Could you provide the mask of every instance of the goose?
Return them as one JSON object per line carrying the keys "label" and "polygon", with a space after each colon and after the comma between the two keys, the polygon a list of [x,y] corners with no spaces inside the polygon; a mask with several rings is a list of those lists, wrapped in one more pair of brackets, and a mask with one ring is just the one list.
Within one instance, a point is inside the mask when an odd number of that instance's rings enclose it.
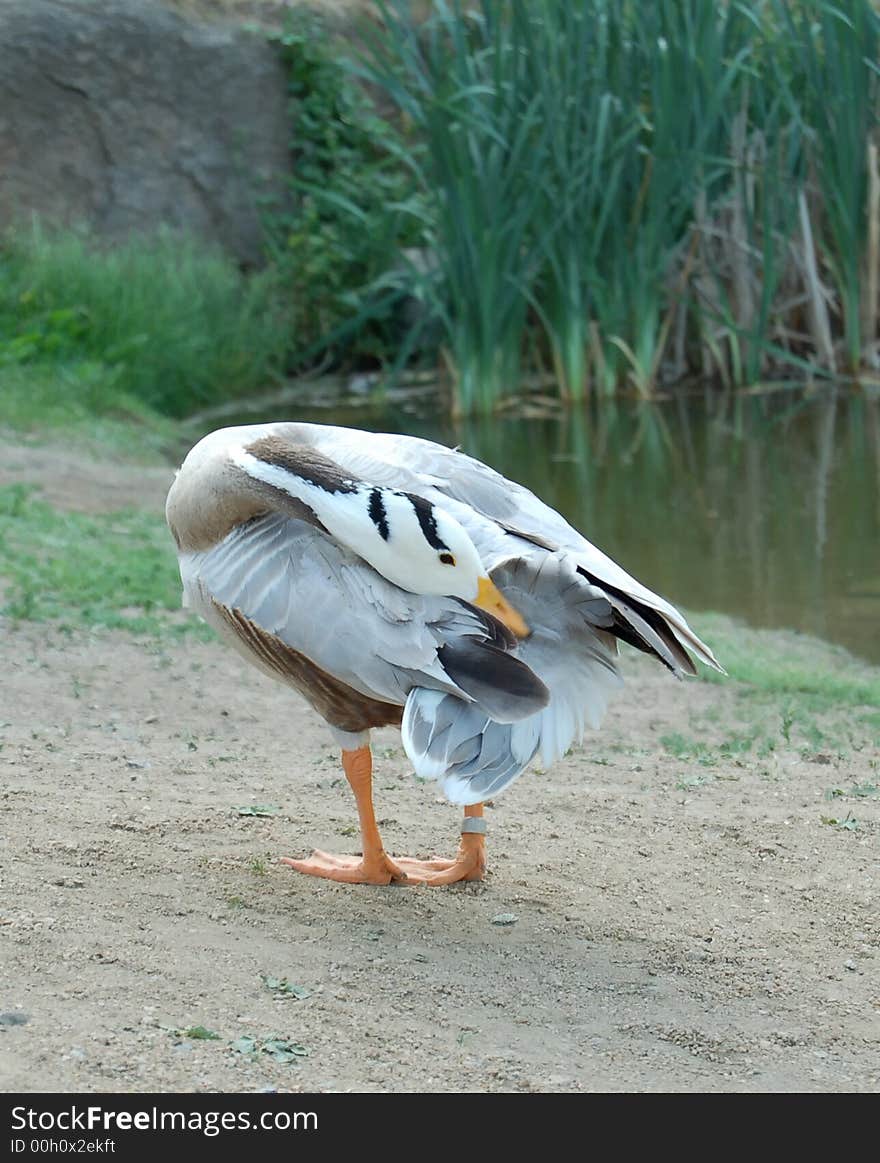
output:
{"label": "goose", "polygon": [[[167,496],[166,517],[178,551],[184,602],[250,663],[299,692],[329,725],[356,802],[361,834],[361,855],[337,855],[317,850],[307,859],[284,858],[283,863],[301,873],[346,883],[439,885],[482,879],[486,872],[484,803],[514,783],[537,755],[544,770],[580,740],[587,726],[598,727],[610,697],[622,682],[616,662],[620,640],[654,656],[676,676],[697,673],[692,657],[719,671],[723,669],[676,608],[635,580],[533,493],[462,452],[416,437],[305,423],[284,421],[222,428],[201,439],[185,457]],[[397,726],[416,776],[437,782],[448,800],[464,807],[459,848],[455,858],[422,860],[388,855],[378,830],[372,796],[371,728]]]}

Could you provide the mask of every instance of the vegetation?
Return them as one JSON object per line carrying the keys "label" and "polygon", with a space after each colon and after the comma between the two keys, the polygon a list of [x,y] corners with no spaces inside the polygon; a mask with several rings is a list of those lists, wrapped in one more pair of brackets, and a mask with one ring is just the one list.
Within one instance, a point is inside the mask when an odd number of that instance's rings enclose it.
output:
{"label": "vegetation", "polygon": [[414,216],[400,213],[413,193],[413,183],[397,159],[400,143],[396,127],[378,116],[351,71],[342,66],[337,52],[315,19],[297,19],[296,28],[272,36],[286,67],[292,114],[291,148],[294,174],[287,208],[268,209],[265,217],[270,257],[283,292],[288,332],[288,366],[294,370],[318,359],[323,363],[391,363],[403,338],[394,307],[401,295],[396,265],[404,262],[404,250],[419,240]]}
{"label": "vegetation", "polygon": [[364,69],[399,107],[420,147],[409,159],[423,195],[424,238],[436,259],[436,278],[423,289],[444,329],[446,354],[462,411],[487,410],[517,387],[523,370],[552,376],[563,394],[575,398],[628,385],[643,396],[692,374],[710,375],[729,385],[745,385],[768,375],[854,373],[875,362],[880,191],[876,156],[878,15],[870,1],[763,0],[727,5],[671,0],[650,5],[612,0],[484,0],[476,5],[437,3],[425,28],[414,28],[405,3],[383,6],[384,26],[373,38]]}
{"label": "vegetation", "polygon": [[105,252],[79,235],[17,234],[0,246],[0,375],[12,366],[56,385],[56,404],[66,392],[129,412],[143,406],[176,416],[260,389],[277,376],[315,369],[398,368],[414,359],[449,379],[459,413],[485,413],[540,384],[570,401],[625,390],[644,397],[696,377],[735,389],[775,378],[871,377],[880,365],[880,166],[878,148],[880,14],[870,0],[749,0],[712,5],[700,0],[578,0],[440,0],[431,6],[380,2],[381,21],[364,24],[363,51],[355,63],[312,21],[271,35],[288,69],[294,177],[287,206],[266,207],[267,270],[245,277],[227,258],[167,235]]}
{"label": "vegetation", "polygon": [[[747,684],[757,693],[769,695],[778,703],[780,696],[792,696],[814,711],[824,711],[839,707],[861,708],[868,713],[880,706],[880,670],[858,661],[848,652],[840,647],[788,631],[752,630],[722,615],[707,614],[699,617],[700,634],[705,634],[724,663],[730,677]],[[708,682],[725,682],[724,677],[706,670],[700,675]]]}
{"label": "vegetation", "polygon": [[73,441],[84,451],[94,448],[104,453],[120,454],[134,461],[167,461],[169,452],[179,447],[180,435],[174,423],[159,416],[140,401],[126,396],[118,389],[116,376],[101,363],[74,360],[67,362],[0,365],[0,424],[41,439],[46,436],[62,436],[66,443]]}
{"label": "vegetation", "polygon": [[170,612],[180,610],[180,581],[162,516],[128,509],[101,516],[60,512],[32,496],[30,488],[20,485],[0,487],[0,558],[3,562],[3,589],[0,593],[0,614],[14,620],[55,621],[63,627],[107,627],[147,634],[193,632],[205,633],[204,628],[193,620],[171,619]]}
{"label": "vegetation", "polygon": [[35,384],[49,412],[142,413],[149,409],[179,417],[200,406],[262,386],[280,371],[287,340],[274,288],[274,271],[245,278],[228,257],[169,233],[104,250],[79,232],[48,233],[36,226],[31,231],[8,234],[0,246],[0,374],[3,384],[2,420],[26,422],[28,390],[16,390],[15,384]]}

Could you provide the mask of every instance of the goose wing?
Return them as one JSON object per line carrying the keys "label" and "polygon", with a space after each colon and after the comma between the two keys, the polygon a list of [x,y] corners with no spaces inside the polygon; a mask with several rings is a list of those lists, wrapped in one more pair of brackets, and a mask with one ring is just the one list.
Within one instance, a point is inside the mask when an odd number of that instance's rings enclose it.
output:
{"label": "goose wing", "polygon": [[307,440],[348,469],[376,482],[421,493],[429,500],[446,508],[467,528],[489,568],[522,552],[522,543],[550,552],[563,552],[571,557],[585,578],[605,591],[616,613],[614,634],[638,648],[654,653],[675,672],[696,673],[688,652],[710,667],[722,671],[710,648],[695,634],[679,610],[636,580],[577,531],[562,516],[527,489],[466,454],[420,438],[391,434],[371,434],[352,429],[295,424],[301,440]]}
{"label": "goose wing", "polygon": [[[402,706],[413,686],[440,690],[467,702],[476,700],[492,718],[509,722],[533,713],[547,704],[547,689],[511,651],[514,638],[489,615],[455,599],[411,594],[388,582],[364,562],[307,521],[272,512],[235,527],[221,542],[206,551],[181,554],[180,564],[186,602],[241,649],[244,644],[253,654],[254,636],[248,625],[304,656],[337,681],[372,699]],[[283,672],[282,650],[276,650],[271,669]],[[268,646],[253,661],[266,664]]]}
{"label": "goose wing", "polygon": [[492,577],[529,620],[533,633],[517,647],[520,658],[543,681],[551,694],[547,707],[515,723],[500,723],[487,717],[478,704],[465,705],[440,691],[415,688],[408,697],[402,723],[402,737],[407,754],[420,777],[437,779],[449,800],[463,804],[480,802],[503,791],[539,753],[545,768],[560,758],[582,736],[587,726],[598,727],[610,697],[622,681],[615,666],[615,643],[608,631],[613,619],[612,607],[601,589],[587,582],[566,555],[544,553],[542,557],[522,557],[505,561],[493,571]]}

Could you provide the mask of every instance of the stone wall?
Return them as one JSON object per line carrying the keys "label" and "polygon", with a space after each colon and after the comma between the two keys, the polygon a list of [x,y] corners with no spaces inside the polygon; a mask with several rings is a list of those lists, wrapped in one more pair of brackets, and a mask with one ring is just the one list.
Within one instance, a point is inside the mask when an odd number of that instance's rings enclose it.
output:
{"label": "stone wall", "polygon": [[219,242],[247,265],[260,261],[260,208],[267,199],[283,199],[290,160],[286,81],[273,49],[258,36],[222,23],[194,24],[155,0],[0,0],[0,228],[35,213],[49,221],[65,224],[84,223],[109,240],[165,224]]}

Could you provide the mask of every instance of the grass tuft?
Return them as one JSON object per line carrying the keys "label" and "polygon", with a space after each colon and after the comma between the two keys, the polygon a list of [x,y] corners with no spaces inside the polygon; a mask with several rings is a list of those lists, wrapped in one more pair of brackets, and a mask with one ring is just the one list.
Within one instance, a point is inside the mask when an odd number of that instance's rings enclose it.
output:
{"label": "grass tuft", "polygon": [[[880,670],[861,661],[842,648],[815,638],[790,631],[754,630],[724,615],[706,613],[695,618],[697,632],[708,641],[728,672],[729,678],[747,684],[755,693],[779,696],[795,696],[815,711],[832,710],[836,708],[863,708],[868,714],[880,704]],[[724,677],[701,667],[700,678],[710,682],[727,682]]]}
{"label": "grass tuft", "polygon": [[[44,393],[54,409],[128,412],[149,409],[175,417],[264,386],[279,372],[287,340],[271,273],[244,277],[231,259],[194,241],[165,232],[105,250],[81,232],[49,232],[35,225],[31,230],[8,233],[0,243],[0,376],[4,379],[19,368],[38,369]],[[7,406],[5,398],[0,408],[0,422]],[[54,377],[55,395],[48,391]]]}
{"label": "grass tuft", "polygon": [[29,487],[18,484],[0,488],[0,614],[13,620],[56,621],[63,627],[106,627],[148,634],[195,632],[210,636],[194,619],[170,619],[170,613],[180,611],[180,580],[167,528],[160,516],[129,509],[99,516],[60,512],[34,496]]}

